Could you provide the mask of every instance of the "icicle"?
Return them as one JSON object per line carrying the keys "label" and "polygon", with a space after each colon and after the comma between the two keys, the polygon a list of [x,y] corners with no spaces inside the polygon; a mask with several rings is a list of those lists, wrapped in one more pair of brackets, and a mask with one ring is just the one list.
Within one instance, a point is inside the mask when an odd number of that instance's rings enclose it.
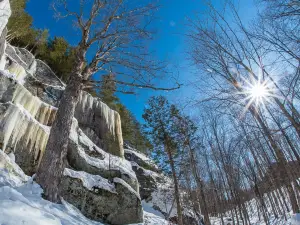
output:
{"label": "icicle", "polygon": [[11,103],[2,118],[0,118],[0,132],[3,144],[3,152],[7,148],[8,144],[15,149],[20,140],[24,141],[22,144],[28,148],[26,148],[29,152],[34,151],[35,160],[40,162],[40,157],[42,157],[42,153],[44,152],[49,135],[50,131],[50,128],[45,126],[41,124],[36,120],[20,105],[15,105]]}
{"label": "icicle", "polygon": [[81,98],[82,101],[81,102],[82,110],[84,113],[85,109],[85,108],[87,100],[88,95],[83,92],[82,92],[81,96],[82,94],[82,100]]}
{"label": "icicle", "polygon": [[82,92],[79,99],[78,108],[76,108],[81,110],[81,113],[85,112],[91,112],[86,116],[81,118],[81,122],[85,123],[85,122],[89,123],[93,122],[91,120],[93,117],[93,113],[101,112],[100,113],[100,115],[106,125],[108,130],[115,140],[117,138],[121,146],[123,143],[121,126],[121,122],[119,114],[115,111],[110,108],[104,103],[99,100],[101,99],[95,98],[86,92]]}
{"label": "icicle", "polygon": [[24,82],[24,79],[26,76],[27,75],[25,69],[21,66],[18,64],[14,62],[13,62],[8,66],[7,70],[11,73],[14,74],[19,82],[22,83]]}
{"label": "icicle", "polygon": [[[6,65],[6,56],[7,55],[3,54],[0,61],[0,70],[4,70]],[[5,40],[3,48],[6,49],[6,46],[7,44]]]}
{"label": "icicle", "polygon": [[115,136],[119,138],[116,140],[119,140],[119,144],[121,147],[122,150],[123,142],[122,132],[121,125],[121,119],[119,113],[115,112],[115,130],[116,134]]}
{"label": "icicle", "polygon": [[28,72],[29,73],[32,75],[34,75],[36,73],[37,63],[35,59],[30,66]]}
{"label": "icicle", "polygon": [[55,118],[51,118],[56,115],[56,113],[57,109],[41,101],[37,96],[33,96],[25,87],[17,83],[17,87],[14,93],[12,101],[14,104],[18,105],[18,104],[25,108],[31,116],[35,118],[36,120],[42,124],[47,125],[49,124],[49,120],[51,119],[51,123],[54,119]]}

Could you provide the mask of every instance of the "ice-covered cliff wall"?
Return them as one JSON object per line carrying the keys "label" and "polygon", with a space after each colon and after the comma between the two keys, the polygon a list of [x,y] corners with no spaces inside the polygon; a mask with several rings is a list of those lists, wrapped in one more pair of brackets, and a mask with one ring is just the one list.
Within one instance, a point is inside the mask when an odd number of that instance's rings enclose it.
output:
{"label": "ice-covered cliff wall", "polygon": [[[53,107],[57,107],[65,87],[65,84],[58,78],[56,76],[49,66],[42,61],[37,59],[26,49],[14,47],[9,44],[5,44],[4,64],[3,68],[14,75],[14,79],[18,81],[19,84],[16,91],[16,101],[21,101],[25,108],[32,107],[33,113],[38,115],[33,115],[33,117],[40,117],[44,116],[46,118],[35,118],[38,120],[47,120],[45,121],[39,121],[43,124],[51,126],[51,124],[55,117],[55,111],[52,111]],[[119,114],[115,111],[111,109],[98,98],[93,97],[84,91],[82,91],[81,97],[77,107],[76,106],[75,118],[79,121],[79,125],[89,138],[90,138],[100,147],[106,151],[111,153],[117,156],[124,157],[121,121]],[[51,114],[46,105],[40,102],[44,102],[49,105],[52,105]],[[43,113],[42,110],[48,111]],[[29,99],[29,95],[33,95]],[[36,112],[33,110],[39,110]]]}
{"label": "ice-covered cliff wall", "polygon": [[105,103],[101,102],[99,98],[95,98],[86,92],[82,92],[75,113],[75,117],[78,121],[80,126],[88,137],[101,148],[106,150],[112,154],[124,158],[123,143],[122,133],[121,126],[121,121],[119,113],[109,108]]}
{"label": "ice-covered cliff wall", "polygon": [[[71,133],[69,140],[66,168],[60,187],[60,194],[79,209],[83,214],[89,218],[107,223],[118,224],[143,222],[143,213],[139,191],[138,181],[130,163],[124,157],[120,115],[98,99],[82,91],[81,98],[76,110],[76,118],[74,118]],[[31,175],[36,172],[45,150],[52,124],[55,118],[60,99],[65,88],[65,84],[55,75],[49,66],[34,57],[28,50],[12,46],[6,42],[6,25],[8,17],[9,0],[0,0],[0,12],[5,18],[0,18],[0,26],[2,33],[0,33],[0,149],[3,154],[14,154],[16,163],[23,169],[26,174]],[[106,185],[110,186],[111,190],[107,191]],[[87,183],[93,186],[86,185]]]}

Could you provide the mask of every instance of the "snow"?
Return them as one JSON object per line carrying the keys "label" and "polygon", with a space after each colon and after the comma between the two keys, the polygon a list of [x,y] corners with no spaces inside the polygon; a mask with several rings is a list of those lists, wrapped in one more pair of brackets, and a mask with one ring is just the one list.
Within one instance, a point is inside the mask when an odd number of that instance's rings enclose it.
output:
{"label": "snow", "polygon": [[1,150],[0,151],[0,224],[11,225],[25,225],[23,224],[32,225],[103,225],[100,223],[92,221],[84,217],[75,207],[64,201],[63,204],[55,204],[45,200],[41,197],[42,191],[39,185],[33,182],[32,178],[26,176],[14,161]]}
{"label": "snow", "polygon": [[25,182],[28,178],[18,166],[17,166],[12,158],[6,154],[0,149],[0,187],[8,185],[12,187],[16,187],[19,186]]}
{"label": "snow", "polygon": [[[136,175],[132,169],[130,162],[122,158],[110,154],[101,149],[92,142],[78,127],[78,123],[76,119],[73,119],[72,127],[70,136],[71,140],[72,140],[76,143],[81,142],[79,143],[88,147],[88,149],[83,149],[78,143],[79,152],[80,156],[90,165],[91,165],[100,169],[107,170],[111,169],[112,170],[119,170],[123,173],[121,174],[126,174],[131,177],[131,178],[136,179]],[[85,151],[92,151],[90,152],[96,151],[101,155],[103,156],[103,159],[95,158],[88,155]]]}
{"label": "snow", "polygon": [[117,177],[116,176],[113,180],[114,183],[118,183],[124,186],[132,193],[137,197],[140,199],[140,197],[138,193],[128,184],[122,179]]}
{"label": "snow", "polygon": [[159,217],[164,218],[164,216],[160,211],[156,210],[153,208],[153,204],[151,202],[147,202],[144,200],[143,199],[142,204],[144,211],[155,215]]}
{"label": "snow", "polygon": [[149,161],[151,161],[151,159],[145,155],[136,151],[132,149],[124,149],[126,153],[127,152],[133,154],[140,158],[142,160],[146,162]]}
{"label": "snow", "polygon": [[300,213],[296,214],[291,217],[291,225],[299,225],[300,223]]}
{"label": "snow", "polygon": [[[274,218],[276,217],[272,214],[271,206],[269,201],[268,198],[265,198],[265,201],[269,215],[269,218],[268,225],[300,225],[300,214],[293,214],[292,212],[288,212],[283,215],[278,215],[278,218]],[[262,218],[259,217],[257,209],[256,201],[257,200],[253,199],[245,203],[247,210],[249,213],[250,225],[266,225]],[[225,212],[225,217],[223,218],[226,225],[229,224],[233,224],[233,222],[229,212],[227,212],[226,214]],[[215,217],[211,217],[210,220],[212,225],[221,225],[221,218]],[[239,223],[242,223],[241,219]],[[276,192],[273,193],[276,195]],[[278,198],[279,199],[282,197]]]}
{"label": "snow", "polygon": [[173,224],[159,216],[156,215],[148,212],[144,212],[144,225],[169,225]]}
{"label": "snow", "polygon": [[[89,220],[83,216],[79,210],[70,204],[63,200],[62,199],[62,204],[55,204],[43,199],[41,195],[43,191],[38,184],[33,181],[30,177],[26,176],[13,160],[0,149],[0,224],[4,225],[76,225],[103,225],[102,223]],[[168,225],[169,223],[165,220],[161,214],[153,209],[145,203],[142,204],[145,210],[144,217],[144,223],[136,225]],[[93,179],[83,172],[77,172],[66,169],[64,174],[86,180],[87,186],[92,187],[96,182],[99,186],[99,179],[102,187],[110,189],[111,188],[111,184],[106,183],[106,179],[93,175]]]}
{"label": "snow", "polygon": [[125,153],[129,153],[134,155],[139,158],[143,161],[156,168],[157,169],[158,169],[157,165],[154,162],[154,161],[144,154],[137,151],[136,149],[130,148],[129,149],[128,145],[126,149],[124,149]]}
{"label": "snow", "polygon": [[98,175],[92,175],[82,171],[76,171],[66,168],[64,171],[64,176],[68,176],[74,178],[80,179],[83,183],[84,187],[92,191],[96,187],[109,191],[109,192],[116,193],[115,188],[116,187],[112,184],[106,179]]}
{"label": "snow", "polygon": [[170,214],[170,217],[173,217],[177,215],[177,212],[176,207],[174,203],[175,199],[174,198],[174,186],[171,179],[167,177],[163,177],[165,182],[161,183],[157,183],[157,188],[151,195],[152,198],[150,203],[151,203],[156,207],[160,209],[163,213]]}

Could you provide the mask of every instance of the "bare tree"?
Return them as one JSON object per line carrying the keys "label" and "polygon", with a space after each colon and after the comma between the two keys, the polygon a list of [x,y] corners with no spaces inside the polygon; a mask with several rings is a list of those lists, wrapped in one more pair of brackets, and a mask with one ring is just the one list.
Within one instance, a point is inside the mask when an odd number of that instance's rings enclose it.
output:
{"label": "bare tree", "polygon": [[[136,2],[121,0],[95,0],[91,1],[81,0],[76,1],[62,0],[58,0],[53,6],[58,18],[72,17],[74,20],[74,24],[80,33],[80,40],[76,49],[76,56],[75,65],[60,102],[56,118],[53,124],[45,152],[37,173],[36,180],[41,185],[44,190],[44,194],[47,199],[54,202],[60,202],[58,190],[65,164],[65,159],[70,131],[76,105],[78,101],[81,91],[90,86],[100,84],[91,78],[95,73],[104,74],[113,72],[116,78],[115,82],[119,87],[120,91],[127,93],[129,88],[146,88],[156,90],[172,90],[180,87],[179,83],[175,88],[160,88],[155,86],[155,79],[159,78],[164,68],[163,64],[159,63],[152,59],[145,45],[145,41],[152,37],[149,26],[157,7],[151,4],[147,5],[140,1]],[[90,60],[88,56],[92,56]]]}

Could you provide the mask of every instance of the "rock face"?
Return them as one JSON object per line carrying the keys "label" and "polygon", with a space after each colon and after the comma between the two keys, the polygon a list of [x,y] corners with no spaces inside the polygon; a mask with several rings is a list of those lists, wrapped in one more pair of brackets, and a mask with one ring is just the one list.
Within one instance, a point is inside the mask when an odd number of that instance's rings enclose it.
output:
{"label": "rock face", "polygon": [[[136,223],[141,222],[143,218],[143,214],[139,192],[139,185],[135,174],[129,162],[121,157],[116,156],[104,151],[91,141],[80,128],[76,119],[74,118],[69,142],[67,159],[70,167],[75,170],[79,171],[83,171],[91,177],[95,176],[100,177],[109,184],[114,186],[114,192],[107,193],[95,184],[98,188],[96,192],[87,189],[82,186],[75,186],[79,182],[65,175],[61,189],[62,196],[68,201],[81,209],[83,214],[91,219],[107,222],[114,224],[123,224],[122,220],[129,223]],[[32,95],[23,85],[19,83],[15,76],[5,71],[0,71],[0,138],[1,148],[7,153],[14,152],[16,161],[26,174],[31,175],[35,173],[43,156],[53,120],[54,120],[56,112],[56,108],[42,101],[36,96]],[[106,204],[102,203],[110,201],[110,207]],[[93,203],[88,199],[94,199]],[[119,213],[115,214],[117,208]],[[81,195],[76,195],[79,191]],[[84,201],[89,201],[88,205]],[[83,195],[88,197],[82,198]]]}
{"label": "rock face", "polygon": [[[174,186],[172,180],[166,176],[157,168],[156,164],[145,155],[132,148],[125,146],[125,158],[131,162],[133,170],[135,171],[138,181],[140,185],[140,195],[145,204],[160,212],[162,214],[171,222],[177,223],[177,211],[174,196]],[[195,214],[191,207],[193,206],[185,205],[185,209],[183,213],[183,220],[184,224],[189,225],[199,225],[203,223],[201,215]],[[181,192],[184,194],[184,191]]]}
{"label": "rock face", "polygon": [[[129,162],[124,157],[121,123],[119,114],[97,99],[85,92],[82,92],[73,123],[69,141],[67,158],[68,166],[65,171],[60,188],[61,195],[69,202],[79,208],[85,216],[91,219],[112,224],[120,224],[139,223],[143,221],[143,213],[137,178]],[[44,153],[48,138],[65,85],[44,62],[36,59],[28,50],[11,46],[5,42],[5,27],[10,11],[8,0],[0,1],[0,12],[3,16],[0,20],[0,120],[0,171],[10,167],[9,161],[3,151],[8,154],[14,153],[16,162],[28,176],[36,172]],[[16,168],[12,168],[12,173],[17,173]]]}
{"label": "rock face", "polygon": [[125,158],[129,161],[130,161],[133,169],[136,174],[138,181],[140,185],[139,190],[140,188],[140,195],[142,200],[151,200],[151,196],[153,192],[157,189],[157,184],[160,179],[160,175],[158,169],[154,163],[148,158],[142,154],[138,153],[137,151],[132,149],[131,150],[129,146],[125,146],[128,147],[124,150],[125,152]]}
{"label": "rock face", "polygon": [[112,224],[129,224],[143,221],[143,211],[142,211],[140,198],[137,192],[130,187],[128,185],[124,180],[115,177],[111,183],[108,180],[96,175],[91,175],[84,172],[77,172],[69,169],[65,169],[63,181],[61,185],[61,193],[65,200],[71,202],[86,216],[95,220],[106,222]]}
{"label": "rock face", "polygon": [[95,142],[99,147],[112,154],[120,157],[124,157],[123,144],[120,115],[115,111],[109,108],[106,104],[102,102],[98,99],[93,97],[89,94],[85,92],[82,92],[75,113],[75,118],[77,118],[79,125],[89,138]]}

